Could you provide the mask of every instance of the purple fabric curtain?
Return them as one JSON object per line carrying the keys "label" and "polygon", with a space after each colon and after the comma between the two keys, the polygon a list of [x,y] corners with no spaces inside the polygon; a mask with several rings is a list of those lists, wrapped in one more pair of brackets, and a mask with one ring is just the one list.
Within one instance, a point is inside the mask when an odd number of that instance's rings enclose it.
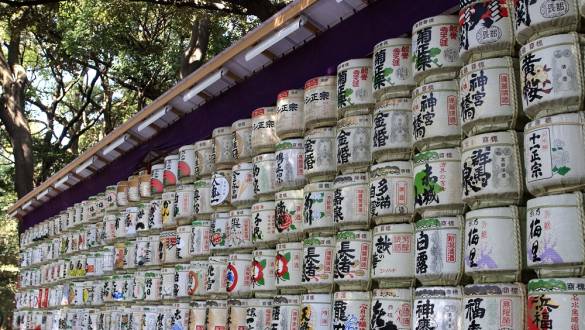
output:
{"label": "purple fabric curtain", "polygon": [[97,193],[104,191],[106,187],[126,178],[143,165],[143,161],[150,151],[167,152],[210,136],[213,129],[222,126],[229,126],[238,119],[250,117],[252,110],[262,106],[274,105],[278,92],[286,89],[303,88],[305,81],[316,76],[335,73],[338,64],[351,58],[370,57],[374,46],[379,41],[409,33],[414,23],[423,18],[437,15],[459,4],[457,0],[379,0],[327,31],[321,34],[303,46],[287,55],[252,77],[246,80],[182,118],[145,143],[122,156],[89,178],[60,194],[26,215],[21,222],[20,229],[22,231]]}

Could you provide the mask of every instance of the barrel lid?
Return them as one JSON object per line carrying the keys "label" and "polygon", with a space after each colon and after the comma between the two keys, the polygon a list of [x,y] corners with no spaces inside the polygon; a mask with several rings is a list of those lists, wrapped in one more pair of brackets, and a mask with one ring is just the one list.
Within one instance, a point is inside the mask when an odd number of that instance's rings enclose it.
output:
{"label": "barrel lid", "polygon": [[[412,175],[412,165],[410,161],[392,161],[390,162],[385,162],[376,164],[371,166],[371,172],[375,172],[379,170],[383,170],[383,175],[391,175],[398,176],[401,174]],[[408,171],[408,173],[404,172]]]}
{"label": "barrel lid", "polygon": [[194,308],[198,308],[205,309],[207,305],[206,302],[207,301],[191,301],[190,304],[191,307]]}
{"label": "barrel lid", "polygon": [[195,188],[193,184],[178,184],[176,190],[177,192],[192,191],[195,189]]}
{"label": "barrel lid", "polygon": [[259,256],[275,256],[276,254],[276,249],[258,249],[253,251],[253,255],[254,257]]}
{"label": "barrel lid", "polygon": [[448,148],[444,149],[436,149],[418,153],[414,155],[413,163],[417,164],[436,161],[452,160],[456,160],[460,161],[461,157],[459,148]]}
{"label": "barrel lid", "polygon": [[276,144],[276,149],[277,151],[287,149],[300,149],[304,148],[304,140],[302,139],[286,139],[288,140],[283,140]]}
{"label": "barrel lid", "polygon": [[174,161],[179,159],[179,158],[178,154],[173,154],[166,156],[164,159],[165,162],[170,161]]}
{"label": "barrel lid", "polygon": [[507,56],[503,57],[492,58],[481,60],[474,62],[472,62],[462,67],[460,71],[460,77],[479,71],[484,70],[488,70],[498,68],[506,68],[513,69],[513,65],[514,61],[511,57]]}
{"label": "barrel lid", "polygon": [[419,20],[413,25],[413,29],[412,31],[413,35],[419,30],[426,27],[444,24],[459,24],[458,17],[453,15],[438,15],[436,16],[427,18]]}
{"label": "barrel lid", "polygon": [[245,128],[251,128],[252,126],[252,120],[250,119],[242,119],[235,121],[232,125],[232,129],[235,130]]}
{"label": "barrel lid", "polygon": [[163,170],[164,168],[164,164],[158,163],[160,164],[155,164],[151,166],[151,172],[157,170]]}
{"label": "barrel lid", "polygon": [[205,220],[194,220],[191,222],[191,226],[194,227],[209,227],[211,223],[211,221]]}
{"label": "barrel lid", "polygon": [[374,113],[374,117],[378,112],[391,111],[412,111],[412,98],[393,98],[378,102],[375,104]]}
{"label": "barrel lid", "polygon": [[333,182],[313,182],[315,183],[310,183],[304,186],[304,194],[308,193],[320,191],[329,190],[333,190],[334,186]]}
{"label": "barrel lid", "polygon": [[391,288],[387,289],[373,289],[373,299],[386,299],[384,298],[390,299],[411,300],[413,296],[413,291],[409,288]]}
{"label": "barrel lid", "polygon": [[272,114],[276,113],[276,107],[274,106],[269,106],[267,107],[263,107],[255,109],[252,113],[251,116],[253,118],[267,114]]}
{"label": "barrel lid", "polygon": [[198,150],[212,147],[213,145],[213,140],[211,139],[207,139],[209,140],[205,140],[197,141],[194,145],[195,149]]}
{"label": "barrel lid", "polygon": [[366,300],[370,301],[370,292],[354,291],[337,291],[339,292],[335,292],[334,297],[335,300]]}
{"label": "barrel lid", "polygon": [[234,254],[230,254],[228,257],[228,262],[237,261],[239,260],[250,261],[253,259],[253,255],[251,254],[246,254],[236,253]]}
{"label": "barrel lid", "polygon": [[194,260],[189,263],[189,267],[202,267],[207,268],[209,264],[209,261],[207,260]]}
{"label": "barrel lid", "polygon": [[524,289],[524,284],[520,283],[499,283],[495,284],[474,284],[466,285],[463,289],[463,291],[466,296],[485,295],[501,295],[523,297]]}
{"label": "barrel lid", "polygon": [[305,90],[309,90],[315,88],[315,87],[328,86],[336,86],[336,76],[332,75],[330,76],[322,76],[313,78],[306,81],[304,85]]}
{"label": "barrel lid", "polygon": [[184,145],[179,148],[179,152],[182,152],[190,150],[194,150],[195,148],[196,147],[192,144],[187,144],[189,145]]}
{"label": "barrel lid", "polygon": [[212,137],[215,138],[215,137],[229,134],[230,136],[233,132],[233,130],[231,126],[226,126],[222,127],[219,127],[215,128],[212,132]]}
{"label": "barrel lid", "polygon": [[457,80],[450,80],[446,81],[442,81],[424,84],[414,89],[412,93],[412,97],[415,98],[421,95],[432,92],[443,91],[451,91],[457,94],[459,90]]}
{"label": "barrel lid", "polygon": [[358,59],[352,59],[345,61],[341,63],[337,66],[337,72],[342,71],[350,68],[361,67],[366,67],[371,68],[372,66],[372,62],[371,58],[362,58]]}
{"label": "barrel lid", "polygon": [[435,218],[425,218],[418,220],[415,224],[415,231],[419,231],[431,229],[437,229],[446,228],[461,227],[461,219],[458,217],[437,217]]}
{"label": "barrel lid", "polygon": [[227,265],[228,258],[227,256],[210,256],[208,260],[209,263],[226,263]]}
{"label": "barrel lid", "polygon": [[252,206],[252,210],[254,211],[258,211],[268,209],[274,209],[275,207],[275,202],[273,201],[264,201],[262,202],[254,203]]}
{"label": "barrel lid", "polygon": [[275,159],[275,154],[273,153],[264,153],[266,154],[261,154],[253,157],[253,161],[254,163],[264,161],[274,161]]}
{"label": "barrel lid", "polygon": [[455,298],[462,299],[462,288],[459,286],[449,287],[451,286],[432,286],[428,287],[420,287],[415,289],[414,299],[427,298],[435,298],[439,299],[444,298]]}
{"label": "barrel lid", "polygon": [[337,128],[338,130],[342,128],[355,127],[371,127],[372,123],[372,119],[371,115],[357,115],[355,116],[351,116],[345,117],[339,120],[338,119]]}
{"label": "barrel lid", "polygon": [[343,240],[360,240],[371,241],[371,232],[369,231],[351,231],[347,230],[349,231],[341,231],[336,234],[336,238],[338,241]]}
{"label": "barrel lid", "polygon": [[515,131],[501,131],[499,132],[491,132],[475,135],[467,138],[462,141],[462,151],[465,152],[475,149],[484,147],[488,145],[513,144],[517,144],[517,139],[518,133]]}
{"label": "barrel lid", "polygon": [[205,179],[201,179],[194,182],[194,187],[197,188],[202,188],[207,187],[209,188],[211,184],[211,179],[207,178],[203,178]]}
{"label": "barrel lid", "polygon": [[395,46],[406,46],[410,47],[412,44],[412,39],[410,38],[388,38],[390,39],[383,40],[377,43],[374,47],[374,52],[376,52],[383,48]]}
{"label": "barrel lid", "polygon": [[374,235],[385,233],[413,233],[414,229],[412,224],[404,223],[406,224],[387,224],[381,225],[374,227],[373,232]]}
{"label": "barrel lid", "polygon": [[248,306],[255,307],[271,307],[273,303],[272,299],[262,299],[255,298],[251,299],[248,299]]}
{"label": "barrel lid", "polygon": [[337,188],[345,187],[353,185],[362,184],[367,184],[368,182],[368,173],[364,172],[365,173],[357,173],[342,175],[340,175],[335,178],[334,185]]}
{"label": "barrel lid", "polygon": [[277,192],[275,195],[275,199],[277,200],[290,199],[303,199],[303,189],[298,189],[300,190],[289,190]]}
{"label": "barrel lid", "polygon": [[282,100],[283,99],[291,97],[303,97],[304,95],[304,90],[302,89],[288,89],[290,90],[285,90],[278,93],[277,96],[277,102]]}
{"label": "barrel lid", "polygon": [[323,293],[317,294],[311,293],[309,294],[303,294],[302,297],[302,304],[319,303],[330,304],[332,300],[332,295],[328,293]]}
{"label": "barrel lid", "polygon": [[333,246],[335,242],[334,238],[330,237],[310,237],[303,240],[303,246],[309,246],[328,245]]}
{"label": "barrel lid", "polygon": [[531,53],[543,49],[561,44],[572,43],[576,43],[579,39],[579,35],[573,32],[571,33],[561,34],[557,34],[536,39],[528,43],[520,48],[520,56],[524,56],[528,53]]}
{"label": "barrel lid", "polygon": [[232,171],[245,170],[252,170],[253,168],[253,163],[244,162],[236,164],[232,167]]}
{"label": "barrel lid", "polygon": [[508,207],[503,207],[487,208],[479,209],[467,212],[465,215],[466,220],[478,218],[506,218],[513,219],[518,216],[518,212],[517,207],[510,206]]}
{"label": "barrel lid", "polygon": [[227,308],[227,300],[207,300],[207,307],[218,308]]}
{"label": "barrel lid", "polygon": [[581,112],[576,113],[569,113],[559,114],[552,116],[548,116],[540,118],[530,122],[525,125],[525,132],[524,136],[526,137],[530,131],[543,127],[547,127],[553,125],[567,124],[578,125],[582,125],[585,121],[585,115]]}
{"label": "barrel lid", "polygon": [[550,278],[548,279],[533,279],[528,282],[528,291],[529,295],[544,292],[585,292],[585,278]]}
{"label": "barrel lid", "polygon": [[579,206],[582,207],[582,193],[578,192],[573,193],[553,195],[538,197],[531,199],[527,200],[527,209],[535,208],[540,207],[575,207]]}
{"label": "barrel lid", "polygon": [[248,299],[231,299],[231,298],[227,301],[227,305],[231,307],[247,307],[249,306],[249,302]]}

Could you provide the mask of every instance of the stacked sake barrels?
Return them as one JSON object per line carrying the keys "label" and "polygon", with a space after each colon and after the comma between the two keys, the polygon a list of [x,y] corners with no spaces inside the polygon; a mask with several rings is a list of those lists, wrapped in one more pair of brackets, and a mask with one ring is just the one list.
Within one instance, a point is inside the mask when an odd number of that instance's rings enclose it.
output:
{"label": "stacked sake barrels", "polygon": [[538,278],[528,281],[527,328],[555,328],[571,329],[583,327],[585,282],[582,278],[585,270],[584,234],[584,219],[583,190],[585,186],[585,159],[583,63],[584,36],[578,33],[582,28],[584,6],[578,7],[577,1],[548,2],[544,1],[519,2],[516,6],[516,38],[521,47],[519,53],[520,100],[524,113],[532,120],[524,126],[524,165],[527,190],[531,196],[526,203],[526,221],[523,231],[525,238],[525,252],[527,267],[536,272]]}

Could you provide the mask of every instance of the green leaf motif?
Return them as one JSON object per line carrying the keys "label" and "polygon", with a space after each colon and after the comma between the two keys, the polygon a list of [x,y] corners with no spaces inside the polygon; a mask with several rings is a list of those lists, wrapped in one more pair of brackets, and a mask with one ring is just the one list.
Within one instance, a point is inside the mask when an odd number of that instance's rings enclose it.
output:
{"label": "green leaf motif", "polygon": [[434,57],[440,54],[441,53],[441,49],[437,47],[436,47],[429,49],[429,53],[431,57]]}
{"label": "green leaf motif", "polygon": [[285,259],[288,261],[292,260],[291,259],[291,254],[292,253],[288,252],[284,254]]}
{"label": "green leaf motif", "polygon": [[325,212],[320,212],[320,216],[322,219],[325,215]]}
{"label": "green leaf motif", "polygon": [[382,72],[384,72],[384,76],[386,77],[391,75],[392,74],[394,70],[391,68],[387,68]]}
{"label": "green leaf motif", "polygon": [[265,285],[265,281],[264,278],[262,278],[257,282],[259,286],[260,284],[261,286]]}
{"label": "green leaf motif", "polygon": [[261,264],[262,268],[265,268],[267,263],[266,259],[264,259],[260,261],[260,266]]}
{"label": "green leaf motif", "polygon": [[558,167],[555,166],[552,170],[553,172],[558,174],[562,176],[563,176],[568,173],[571,169],[570,168],[566,166]]}
{"label": "green leaf motif", "polygon": [[353,92],[353,91],[350,87],[348,90],[347,88],[344,92],[346,97],[349,97]]}
{"label": "green leaf motif", "polygon": [[285,272],[287,273],[283,274],[282,279],[285,280],[290,280],[290,277],[289,272]]}
{"label": "green leaf motif", "polygon": [[296,230],[297,229],[295,225],[293,224],[292,223],[290,227],[292,231],[293,230]]}

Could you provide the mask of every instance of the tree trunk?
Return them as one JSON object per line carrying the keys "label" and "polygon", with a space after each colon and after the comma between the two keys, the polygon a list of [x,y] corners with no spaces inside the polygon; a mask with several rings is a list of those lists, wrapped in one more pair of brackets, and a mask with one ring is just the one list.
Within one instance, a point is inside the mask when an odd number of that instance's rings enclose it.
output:
{"label": "tree trunk", "polygon": [[208,15],[202,15],[194,20],[191,31],[191,35],[189,44],[181,59],[181,70],[180,75],[182,80],[184,78],[197,69],[204,63],[209,44],[210,30],[210,21]]}

